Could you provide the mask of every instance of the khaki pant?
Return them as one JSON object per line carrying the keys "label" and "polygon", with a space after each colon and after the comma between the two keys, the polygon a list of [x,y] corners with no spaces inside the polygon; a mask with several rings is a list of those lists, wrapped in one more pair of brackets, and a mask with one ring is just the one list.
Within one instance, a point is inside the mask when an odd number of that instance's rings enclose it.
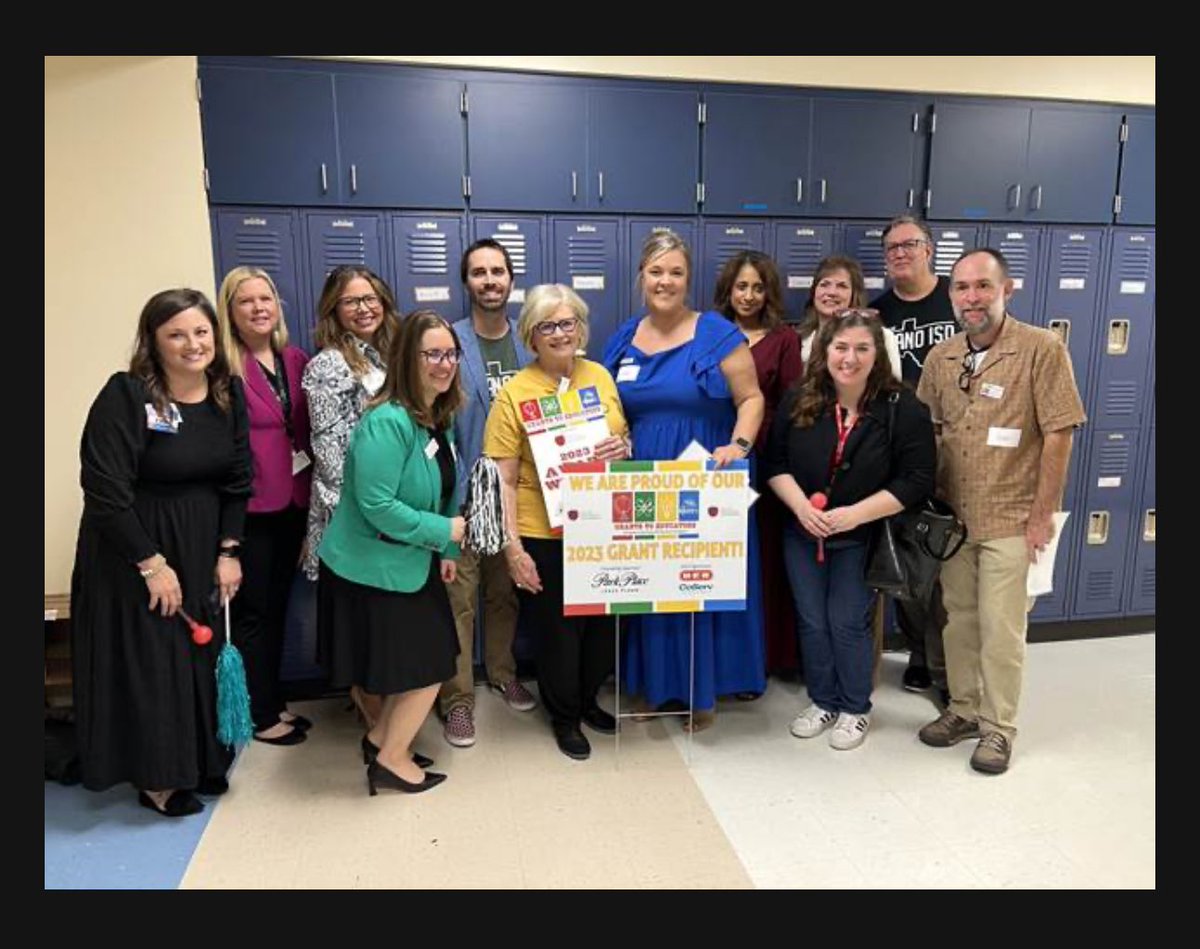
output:
{"label": "khaki pant", "polygon": [[944,633],[945,656],[953,712],[967,720],[978,721],[981,732],[999,731],[1011,741],[1016,735],[1015,721],[1021,689],[1026,642],[1027,614],[1032,601],[1026,595],[1028,560],[1023,535],[979,542],[968,541],[941,569],[943,600],[948,617]]}
{"label": "khaki pant", "polygon": [[448,587],[449,598],[454,615],[460,650],[454,677],[442,684],[439,694],[439,710],[444,717],[456,704],[474,708],[473,648],[476,616],[482,585],[484,658],[488,681],[502,687],[516,678],[516,666],[513,651],[517,623],[518,607],[516,592],[511,581],[503,552],[483,558],[464,549],[459,560],[456,581]]}

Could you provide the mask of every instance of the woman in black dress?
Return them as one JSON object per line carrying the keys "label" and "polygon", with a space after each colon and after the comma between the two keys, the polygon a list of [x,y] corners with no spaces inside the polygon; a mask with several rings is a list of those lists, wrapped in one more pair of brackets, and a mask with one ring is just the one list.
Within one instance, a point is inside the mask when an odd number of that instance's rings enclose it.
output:
{"label": "woman in black dress", "polygon": [[[72,579],[72,650],[75,711],[83,785],[96,791],[127,781],[139,789],[139,803],[167,816],[182,816],[203,810],[194,793],[223,794],[232,754],[217,741],[215,661],[224,638],[220,603],[236,594],[241,578],[238,552],[252,476],[246,411],[240,381],[230,377],[212,304],[196,290],[174,289],[154,294],[141,313],[130,370],[112,375],[91,407],[81,442],[81,482],[85,498]],[[207,645],[194,644],[180,608],[217,633]]]}

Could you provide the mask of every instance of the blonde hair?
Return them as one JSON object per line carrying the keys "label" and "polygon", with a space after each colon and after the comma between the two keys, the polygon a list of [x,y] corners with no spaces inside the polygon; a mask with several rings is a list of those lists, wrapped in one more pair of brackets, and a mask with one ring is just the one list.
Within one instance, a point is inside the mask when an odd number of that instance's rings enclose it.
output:
{"label": "blonde hair", "polygon": [[563,284],[541,284],[528,289],[517,323],[518,334],[526,349],[532,352],[536,325],[547,320],[561,306],[567,306],[579,321],[578,330],[579,335],[578,350],[585,351],[589,338],[588,306],[585,301],[569,287]]}
{"label": "blonde hair", "polygon": [[679,234],[669,228],[655,229],[646,239],[643,244],[637,270],[636,287],[643,298],[645,292],[643,276],[645,267],[653,260],[671,251],[680,251],[684,257],[689,281],[693,273],[693,264],[690,250],[687,244]]}
{"label": "blonde hair", "polygon": [[235,297],[241,284],[252,279],[261,279],[266,282],[274,298],[278,314],[278,320],[271,334],[271,347],[277,353],[282,353],[288,342],[288,334],[284,318],[282,302],[278,290],[271,277],[265,270],[251,266],[239,266],[229,271],[222,280],[217,297],[217,318],[220,329],[223,348],[231,375],[243,377],[244,370],[241,350],[245,343],[241,340],[231,314]]}

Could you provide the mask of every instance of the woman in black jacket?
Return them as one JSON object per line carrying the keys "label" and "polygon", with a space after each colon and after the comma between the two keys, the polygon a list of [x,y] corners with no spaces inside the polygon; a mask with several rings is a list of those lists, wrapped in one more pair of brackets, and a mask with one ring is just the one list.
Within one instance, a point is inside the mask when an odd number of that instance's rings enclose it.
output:
{"label": "woman in black jacket", "polygon": [[[869,621],[874,592],[863,581],[872,522],[923,501],[933,490],[936,456],[934,433],[927,407],[894,380],[887,360],[881,320],[873,309],[847,309],[821,325],[804,380],[779,405],[768,443],[765,474],[772,489],[795,516],[784,531],[784,554],[793,596],[810,704],[793,722],[790,730],[797,737],[812,738],[833,726],[830,745],[846,751],[861,744],[868,730],[873,668],[873,645]],[[889,410],[895,398],[895,414],[889,439]]]}

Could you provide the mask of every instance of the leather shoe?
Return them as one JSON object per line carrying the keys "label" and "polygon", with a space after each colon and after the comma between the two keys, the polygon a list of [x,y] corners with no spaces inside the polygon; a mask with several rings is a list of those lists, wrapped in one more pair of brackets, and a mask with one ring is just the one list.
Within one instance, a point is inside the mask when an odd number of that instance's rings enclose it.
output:
{"label": "leather shoe", "polygon": [[[380,749],[370,740],[368,735],[364,735],[361,741],[361,745],[363,756],[363,764],[370,764],[378,756]],[[424,755],[414,751],[412,755],[412,762],[422,769],[426,769],[434,764],[434,760]]]}
{"label": "leather shoe", "polygon": [[902,686],[906,691],[923,692],[931,688],[932,682],[928,669],[922,665],[915,665],[910,662],[903,673]]}
{"label": "leather shoe", "polygon": [[229,784],[227,778],[223,777],[209,777],[204,779],[196,786],[195,793],[208,796],[218,796],[226,793],[229,789]]}
{"label": "leather shoe", "polygon": [[280,720],[296,729],[306,732],[313,727],[312,721],[303,716],[298,715],[294,715],[289,719],[280,718]]}
{"label": "leather shoe", "polygon": [[171,793],[160,808],[146,792],[139,790],[138,797],[139,804],[152,810],[161,815],[169,817],[181,817],[201,812],[204,806],[191,791],[179,789]]}
{"label": "leather shoe", "polygon": [[585,760],[590,757],[591,749],[590,744],[577,725],[571,722],[554,723],[553,728],[558,747],[563,754],[575,760]]}
{"label": "leather shoe", "polygon": [[445,781],[447,776],[443,773],[431,772],[424,772],[423,780],[418,783],[409,782],[397,775],[385,766],[374,760],[368,765],[367,770],[368,791],[370,796],[374,796],[378,793],[376,785],[409,793],[419,793],[430,789]]}
{"label": "leather shoe", "polygon": [[617,729],[617,722],[614,716],[595,703],[589,708],[585,709],[581,716],[581,721],[594,731],[607,735],[615,734]]}
{"label": "leather shoe", "polygon": [[273,745],[284,746],[289,746],[299,744],[306,740],[307,736],[306,732],[301,729],[293,727],[291,731],[279,736],[269,738],[260,736],[255,734],[252,740]]}

